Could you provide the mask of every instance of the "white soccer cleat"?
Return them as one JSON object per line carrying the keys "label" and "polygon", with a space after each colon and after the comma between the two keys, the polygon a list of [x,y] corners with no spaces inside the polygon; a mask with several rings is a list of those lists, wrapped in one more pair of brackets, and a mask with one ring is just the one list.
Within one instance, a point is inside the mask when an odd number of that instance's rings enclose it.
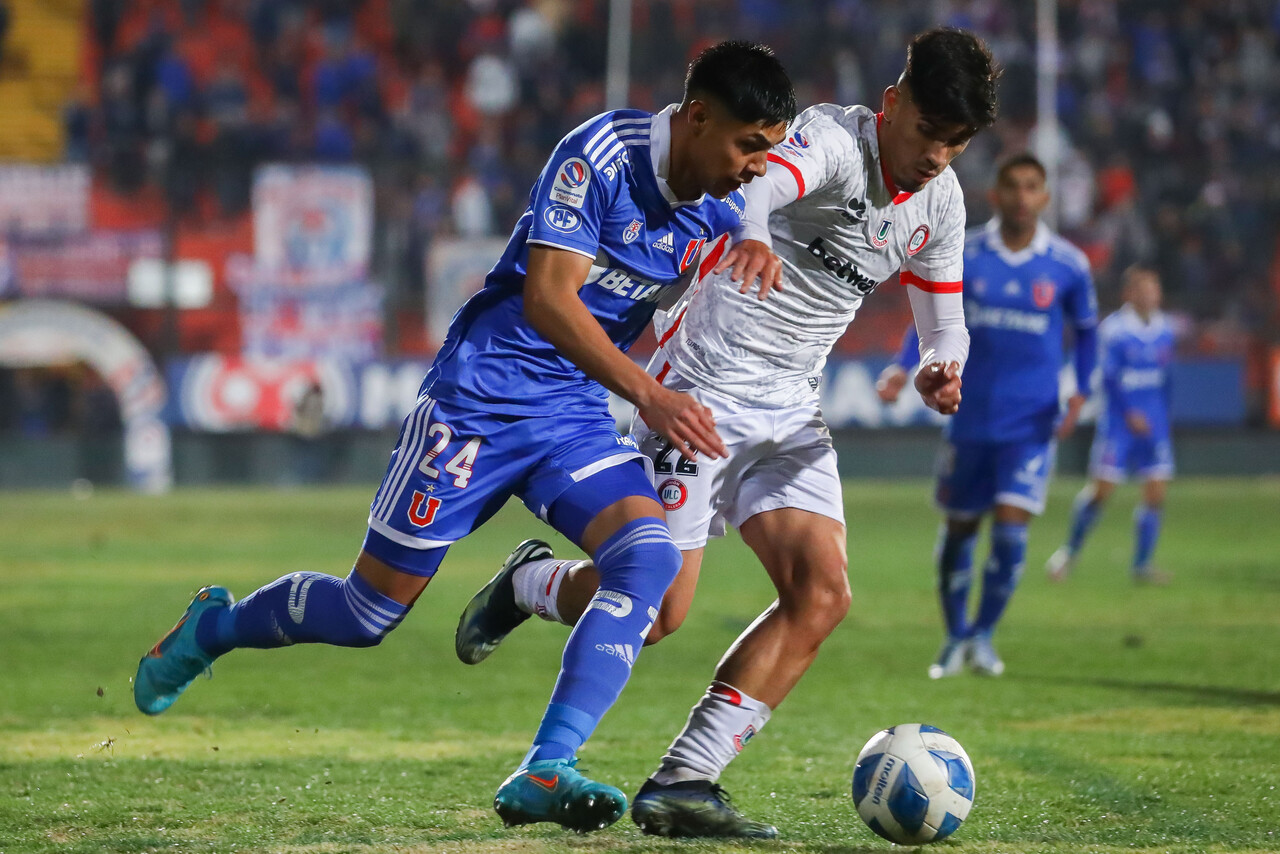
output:
{"label": "white soccer cleat", "polygon": [[1055,551],[1046,562],[1045,569],[1049,581],[1057,583],[1064,581],[1074,567],[1075,559],[1065,545]]}
{"label": "white soccer cleat", "polygon": [[942,647],[934,663],[928,667],[928,677],[935,680],[960,674],[968,656],[969,642],[965,639],[955,639],[949,638]]}
{"label": "white soccer cleat", "polygon": [[971,670],[977,674],[996,677],[1001,675],[1005,669],[1005,665],[994,649],[990,637],[981,634],[970,639],[968,649],[967,661]]}

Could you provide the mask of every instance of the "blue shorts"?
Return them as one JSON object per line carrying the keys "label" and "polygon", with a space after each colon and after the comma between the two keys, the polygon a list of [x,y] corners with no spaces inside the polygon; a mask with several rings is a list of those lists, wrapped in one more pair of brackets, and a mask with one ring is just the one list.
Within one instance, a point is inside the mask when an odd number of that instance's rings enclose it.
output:
{"label": "blue shorts", "polygon": [[996,505],[1007,505],[1021,508],[1039,516],[1044,510],[1048,485],[1054,467],[1056,455],[1056,440],[1034,442],[945,442],[939,456],[935,499],[940,509],[949,515],[965,518],[978,517]]}
{"label": "blue shorts", "polygon": [[1138,437],[1125,427],[1108,429],[1106,425],[1100,425],[1091,448],[1089,472],[1093,478],[1112,483],[1122,482],[1130,475],[1136,475],[1145,480],[1171,480],[1174,473],[1174,461],[1171,437],[1166,433]]}
{"label": "blue shorts", "polygon": [[[500,510],[511,496],[519,496],[528,508],[546,522],[552,505],[567,489],[593,475],[634,459],[647,466],[633,438],[619,433],[607,414],[536,416],[510,416],[463,409],[422,396],[406,418],[385,475],[371,505],[364,551],[407,574],[434,575],[444,548],[469,534]],[[639,467],[619,493],[601,497],[599,508],[632,494],[644,494],[658,501],[647,471]]]}

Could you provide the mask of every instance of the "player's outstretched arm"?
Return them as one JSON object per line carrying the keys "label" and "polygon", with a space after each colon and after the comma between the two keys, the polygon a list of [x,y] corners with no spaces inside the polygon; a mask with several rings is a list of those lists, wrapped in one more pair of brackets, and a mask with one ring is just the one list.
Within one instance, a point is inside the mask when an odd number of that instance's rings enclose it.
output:
{"label": "player's outstretched arm", "polygon": [[909,372],[915,367],[919,360],[919,337],[913,322],[906,327],[899,351],[892,362],[883,369],[876,382],[877,395],[886,404],[896,403],[910,376]]}
{"label": "player's outstretched arm", "polygon": [[918,333],[921,365],[915,376],[915,386],[927,406],[949,416],[958,410],[961,399],[961,371],[968,354],[969,335],[964,323],[962,293],[949,287],[944,290],[915,277],[908,290],[915,326]]}
{"label": "player's outstretched arm", "polygon": [[960,364],[954,361],[949,363],[931,362],[921,367],[915,378],[915,386],[927,406],[945,415],[951,415],[958,411],[961,400],[961,387]]}
{"label": "player's outstretched arm", "polygon": [[566,358],[591,378],[635,405],[646,424],[666,437],[688,458],[700,452],[712,458],[725,456],[726,449],[716,430],[710,410],[688,395],[664,388],[617,348],[579,297],[578,292],[590,271],[591,259],[577,253],[543,246],[530,246],[524,293],[524,315],[531,325]]}

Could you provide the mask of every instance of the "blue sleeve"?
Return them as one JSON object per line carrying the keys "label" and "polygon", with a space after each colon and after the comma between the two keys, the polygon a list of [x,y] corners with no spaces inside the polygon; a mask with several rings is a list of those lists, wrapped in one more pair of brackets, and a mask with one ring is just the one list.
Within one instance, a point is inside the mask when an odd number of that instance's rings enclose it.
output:
{"label": "blue sleeve", "polygon": [[532,191],[530,200],[531,220],[528,242],[558,247],[594,258],[597,254],[601,226],[614,194],[613,187],[603,172],[596,170],[581,150],[583,132],[578,131],[561,141],[547,163]]}
{"label": "blue sleeve", "polygon": [[1112,407],[1126,411],[1130,408],[1128,402],[1126,393],[1121,383],[1121,379],[1124,367],[1123,342],[1120,336],[1111,334],[1105,342],[1102,353],[1102,373],[1103,385],[1108,397],[1108,402]]}
{"label": "blue sleeve", "polygon": [[1078,329],[1085,327],[1095,327],[1098,322],[1098,312],[1096,291],[1091,274],[1088,269],[1081,269],[1067,297],[1067,309],[1073,325]]}
{"label": "blue sleeve", "polygon": [[1075,341],[1074,364],[1078,392],[1086,396],[1092,395],[1092,378],[1098,359],[1098,334],[1096,326],[1086,327],[1077,327],[1075,331]]}
{"label": "blue sleeve", "polygon": [[899,351],[894,359],[894,363],[909,373],[918,363],[920,358],[919,351],[919,337],[915,325],[912,323],[907,326]]}

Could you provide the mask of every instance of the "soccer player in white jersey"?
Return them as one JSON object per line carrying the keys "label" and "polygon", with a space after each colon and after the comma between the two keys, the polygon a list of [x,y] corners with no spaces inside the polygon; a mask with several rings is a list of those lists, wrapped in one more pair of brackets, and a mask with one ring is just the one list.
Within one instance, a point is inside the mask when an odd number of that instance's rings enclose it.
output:
{"label": "soccer player in white jersey", "polygon": [[[646,639],[651,644],[682,623],[693,597],[706,542],[732,524],[762,561],[779,597],[737,640],[719,664],[712,685],[633,804],[633,818],[644,832],[663,836],[775,837],[777,829],[737,813],[717,783],[722,771],[762,727],[813,661],[820,645],[845,616],[850,604],[841,486],[831,439],[819,408],[817,390],[826,357],[867,296],[897,272],[908,289],[923,352],[916,387],[930,406],[950,415],[960,403],[960,373],[969,347],[960,294],[965,216],[962,194],[949,164],[974,134],[994,121],[996,69],[984,44],[963,30],[936,29],[913,39],[901,79],[883,93],[883,110],[822,104],[802,112],[770,156],[768,172],[748,189],[743,227],[732,250],[718,242],[702,266],[703,277],[659,325],[660,346],[649,369],[667,387],[689,393],[710,408],[729,453],[721,459],[696,457],[637,420],[635,432],[655,468],[654,479],[684,563]],[[513,628],[533,613],[574,625],[594,593],[596,573],[590,562],[554,561],[546,544],[526,543],[468,606],[458,626],[458,654],[466,662],[482,661]]]}

